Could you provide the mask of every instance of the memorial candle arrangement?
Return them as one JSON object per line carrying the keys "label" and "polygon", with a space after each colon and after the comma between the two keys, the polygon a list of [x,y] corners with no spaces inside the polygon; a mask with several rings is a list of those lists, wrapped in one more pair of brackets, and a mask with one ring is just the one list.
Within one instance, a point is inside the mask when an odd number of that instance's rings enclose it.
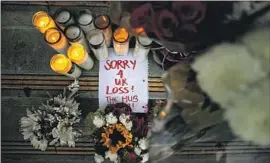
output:
{"label": "memorial candle arrangement", "polygon": [[113,44],[114,50],[116,54],[122,56],[127,54],[129,49],[129,34],[125,28],[117,28],[119,29],[115,30],[113,37]]}
{"label": "memorial candle arrangement", "polygon": [[93,21],[93,17],[91,13],[91,11],[87,10],[80,10],[78,13],[76,19],[77,17],[77,21],[79,25],[84,32],[86,36],[87,36],[90,31],[94,29],[95,29],[95,27]]}
{"label": "memorial candle arrangement", "polygon": [[104,34],[105,38],[105,40],[107,47],[110,47],[111,43],[112,35],[112,31],[110,23],[110,20],[108,16],[106,15],[97,15],[99,16],[95,17],[94,22],[94,26],[98,29],[102,30]]}
{"label": "memorial candle arrangement", "polygon": [[107,47],[105,43],[105,38],[103,33],[99,30],[93,30],[88,34],[87,38],[89,42],[91,49],[98,60],[106,60],[108,57],[108,51]]}
{"label": "memorial candle arrangement", "polygon": [[73,44],[68,48],[68,53],[67,51],[68,56],[71,60],[71,61],[75,63],[79,66],[84,69],[89,70],[93,68],[94,63],[92,59],[88,54],[84,47],[81,44],[75,43]]}
{"label": "memorial candle arrangement", "polygon": [[71,60],[68,58],[63,54],[56,54],[51,58],[50,65],[53,71],[55,71],[57,73],[65,75],[69,77],[71,77],[77,79],[81,74],[81,70],[74,64],[72,64]]}
{"label": "memorial candle arrangement", "polygon": [[71,13],[71,12],[66,9],[58,9],[60,10],[56,11],[56,14],[55,12],[54,18],[59,27],[64,31],[66,27],[70,25],[75,23],[75,21],[72,14]]}
{"label": "memorial candle arrangement", "polygon": [[45,40],[48,44],[50,46],[54,49],[59,53],[64,54],[66,54],[67,50],[69,46],[69,43],[67,39],[63,33],[59,30],[56,28],[51,28],[47,30],[44,35]]}
{"label": "memorial candle arrangement", "polygon": [[66,28],[64,33],[65,33],[66,36],[71,44],[75,43],[79,43],[79,44],[83,45],[83,47],[88,51],[86,52],[90,53],[90,50],[88,44],[86,40],[83,32],[80,28],[79,26],[73,24],[71,25],[70,25]]}
{"label": "memorial candle arrangement", "polygon": [[140,32],[136,38],[136,42],[134,51],[133,55],[138,61],[142,61],[146,59],[151,47],[152,40],[148,37],[147,36],[145,33],[146,32]]}
{"label": "memorial candle arrangement", "polygon": [[56,26],[55,22],[54,21],[50,16],[50,15],[43,11],[38,11],[40,12],[35,13],[32,20],[32,23],[36,29],[37,28],[41,33],[45,33],[46,31],[47,30],[51,28],[55,28]]}

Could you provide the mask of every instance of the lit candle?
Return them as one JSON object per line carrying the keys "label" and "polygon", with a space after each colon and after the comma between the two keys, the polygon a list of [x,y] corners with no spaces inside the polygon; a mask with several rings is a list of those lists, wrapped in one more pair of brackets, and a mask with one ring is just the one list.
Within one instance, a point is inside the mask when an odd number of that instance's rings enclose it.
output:
{"label": "lit candle", "polygon": [[65,30],[65,32],[64,32],[66,36],[71,44],[75,43],[79,43],[79,44],[83,45],[87,52],[90,53],[90,50],[88,44],[82,31],[79,26],[73,25],[69,25]]}
{"label": "lit candle", "polygon": [[46,42],[54,49],[59,53],[64,54],[68,53],[67,52],[67,50],[69,46],[68,40],[67,39],[61,31],[56,28],[52,28],[48,29],[45,33],[44,37]]}
{"label": "lit candle", "polygon": [[68,49],[68,56],[71,60],[72,62],[76,63],[76,64],[84,69],[88,70],[92,69],[92,68],[94,64],[94,63],[92,59],[88,54],[87,52],[81,44],[75,43],[76,44],[72,44]]}
{"label": "lit candle", "polygon": [[146,59],[151,47],[152,40],[148,37],[147,36],[145,33],[146,32],[140,32],[138,36],[136,38],[136,42],[134,51],[133,55],[138,61],[142,61]]}
{"label": "lit candle", "polygon": [[122,56],[127,54],[129,49],[129,34],[125,28],[119,28],[115,30],[113,37],[113,44],[114,50],[117,55],[121,55]]}
{"label": "lit candle", "polygon": [[72,64],[71,60],[68,58],[63,54],[56,54],[51,58],[50,65],[53,71],[56,71],[54,72],[59,73],[68,76],[68,77],[77,78],[81,75],[81,70],[74,64]]}
{"label": "lit candle", "polygon": [[67,26],[75,23],[75,21],[71,13],[71,12],[66,9],[61,9],[57,10],[54,16],[55,19],[57,24],[58,24],[60,28],[64,31]]}
{"label": "lit candle", "polygon": [[95,29],[97,30],[94,30],[90,31],[90,32],[87,37],[88,40],[91,48],[94,54],[98,60],[106,60],[108,57],[108,50],[105,42],[105,38],[103,33],[102,32],[102,31]]}
{"label": "lit candle", "polygon": [[110,20],[108,16],[106,15],[98,15],[94,20],[94,26],[98,29],[102,30],[104,34],[105,38],[105,41],[108,48],[111,45],[112,31],[110,24]]}
{"label": "lit candle", "polygon": [[38,11],[40,12],[35,13],[32,20],[32,24],[42,33],[45,33],[47,29],[51,28],[55,28],[56,26],[55,22],[54,21],[47,13],[43,11]]}
{"label": "lit candle", "polygon": [[80,10],[77,15],[77,20],[79,25],[86,35],[88,35],[88,34],[91,30],[95,29],[93,22],[93,17],[90,11],[88,10]]}

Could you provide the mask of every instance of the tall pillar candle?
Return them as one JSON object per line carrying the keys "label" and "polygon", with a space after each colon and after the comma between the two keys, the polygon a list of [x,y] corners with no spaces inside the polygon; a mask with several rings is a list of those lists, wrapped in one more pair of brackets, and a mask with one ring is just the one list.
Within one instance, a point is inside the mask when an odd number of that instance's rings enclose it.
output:
{"label": "tall pillar candle", "polygon": [[147,36],[145,33],[146,32],[142,32],[138,34],[136,38],[136,42],[133,54],[134,58],[135,58],[139,61],[142,61],[146,59],[151,48],[151,46],[152,40],[148,37]]}
{"label": "tall pillar candle", "polygon": [[84,47],[81,44],[75,43],[71,45],[68,49],[68,54],[67,52],[69,59],[70,57],[71,61],[75,63],[79,66],[84,69],[89,70],[93,68],[94,63],[92,59],[88,54]]}
{"label": "tall pillar candle", "polygon": [[95,27],[93,21],[93,15],[92,17],[91,11],[84,9],[86,10],[80,10],[77,15],[77,21],[82,30],[84,31],[85,35],[89,35],[88,34],[91,30],[95,29]]}
{"label": "tall pillar candle", "polygon": [[105,40],[107,47],[110,47],[111,43],[112,35],[112,31],[109,17],[106,15],[100,15],[96,16],[94,20],[94,24],[95,28],[96,28],[103,31],[105,38]]}
{"label": "tall pillar candle", "polygon": [[74,25],[69,25],[65,30],[65,32],[64,32],[66,36],[71,44],[75,43],[79,43],[79,44],[83,45],[87,52],[90,53],[90,51],[88,43],[86,40],[84,35],[82,31],[79,26],[72,24]]}
{"label": "tall pillar candle", "polygon": [[113,36],[113,44],[114,50],[116,54],[122,56],[127,54],[129,50],[129,34],[125,28],[119,28],[115,30]]}
{"label": "tall pillar candle", "polygon": [[65,9],[61,9],[57,10],[54,16],[54,18],[59,27],[64,31],[66,27],[70,25],[75,23],[75,22],[74,18],[72,14],[69,10]]}
{"label": "tall pillar candle", "polygon": [[54,28],[56,28],[56,25],[54,21],[50,16],[49,14],[43,11],[38,11],[40,12],[35,13],[32,19],[32,23],[36,29],[38,29],[41,33],[45,33],[47,29]]}
{"label": "tall pillar candle", "polygon": [[108,49],[105,42],[105,38],[103,32],[99,30],[93,30],[88,34],[87,38],[89,42],[91,48],[94,54],[98,60],[106,60],[108,57]]}
{"label": "tall pillar candle", "polygon": [[53,71],[57,73],[65,75],[69,77],[77,79],[81,74],[81,70],[74,64],[72,64],[71,60],[68,58],[63,54],[56,54],[51,58],[50,65]]}
{"label": "tall pillar candle", "polygon": [[63,33],[59,30],[56,28],[51,28],[49,29],[45,32],[44,37],[45,40],[48,44],[50,46],[59,53],[64,54],[68,53],[67,52],[68,46],[69,48],[69,43],[67,39]]}

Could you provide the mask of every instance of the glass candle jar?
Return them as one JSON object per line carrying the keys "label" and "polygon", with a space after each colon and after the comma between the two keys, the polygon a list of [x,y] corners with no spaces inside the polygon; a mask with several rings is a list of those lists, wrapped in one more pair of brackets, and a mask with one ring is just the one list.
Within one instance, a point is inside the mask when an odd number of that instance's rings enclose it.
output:
{"label": "glass candle jar", "polygon": [[105,37],[103,33],[101,32],[103,31],[97,30],[93,30],[88,34],[87,38],[89,42],[91,48],[94,54],[98,60],[106,60],[108,57],[108,49],[105,42]]}
{"label": "glass candle jar", "polygon": [[71,61],[75,63],[79,66],[84,69],[89,70],[93,68],[94,63],[92,59],[88,54],[84,47],[81,44],[75,43],[73,44],[68,48],[68,53],[67,51],[68,56],[71,60]]}
{"label": "glass candle jar", "polygon": [[75,23],[75,21],[73,17],[71,12],[69,10],[65,9],[60,9],[58,10],[57,10],[54,16],[54,18],[59,27],[64,31],[67,26]]}
{"label": "glass candle jar", "polygon": [[45,40],[48,44],[50,46],[59,53],[64,54],[68,53],[67,52],[68,46],[69,48],[69,43],[67,39],[63,33],[59,30],[56,28],[51,28],[49,29],[45,32],[44,37]]}
{"label": "glass candle jar", "polygon": [[129,34],[125,28],[119,28],[115,30],[113,36],[113,44],[114,50],[117,55],[121,55],[122,56],[127,54],[129,49]]}
{"label": "glass candle jar", "polygon": [[133,55],[138,61],[142,61],[146,59],[149,52],[151,48],[152,39],[151,39],[148,37],[147,36],[144,32],[140,32],[136,38],[136,42],[134,51]]}
{"label": "glass candle jar", "polygon": [[69,77],[75,78],[79,78],[79,77],[81,74],[81,70],[74,64],[72,64],[71,60],[68,58],[63,54],[56,54],[51,58],[50,65],[53,71],[55,71],[57,73],[65,75]]}
{"label": "glass candle jar", "polygon": [[96,16],[94,20],[94,24],[95,28],[102,30],[104,34],[105,38],[105,40],[107,47],[110,47],[111,43],[112,35],[112,30],[110,24],[110,20],[108,16],[106,15],[100,15]]}
{"label": "glass candle jar", "polygon": [[84,10],[80,10],[77,15],[77,21],[82,30],[84,31],[85,35],[89,35],[88,34],[91,30],[95,29],[95,27],[93,21],[93,17],[91,13],[92,12],[86,9]]}
{"label": "glass candle jar", "polygon": [[47,29],[52,28],[56,28],[56,25],[54,21],[47,13],[43,11],[38,11],[40,12],[35,13],[32,19],[32,23],[35,27],[36,28],[42,33],[45,33]]}
{"label": "glass candle jar", "polygon": [[71,44],[75,43],[79,43],[79,44],[83,45],[87,52],[90,53],[90,50],[88,44],[82,31],[79,26],[73,24],[71,25],[70,25],[66,28],[64,32],[66,36]]}

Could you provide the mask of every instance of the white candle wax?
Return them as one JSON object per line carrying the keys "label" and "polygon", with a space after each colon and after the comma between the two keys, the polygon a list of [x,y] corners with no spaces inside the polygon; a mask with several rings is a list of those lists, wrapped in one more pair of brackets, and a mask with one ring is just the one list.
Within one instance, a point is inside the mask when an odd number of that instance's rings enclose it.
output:
{"label": "white candle wax", "polygon": [[75,22],[70,12],[66,10],[62,10],[57,12],[56,11],[55,19],[57,23],[63,31],[68,25],[75,23],[73,22]]}
{"label": "white candle wax", "polygon": [[138,61],[142,61],[146,59],[148,54],[150,50],[150,45],[152,42],[152,40],[146,36],[139,35],[136,39],[136,43],[133,55]]}
{"label": "white candle wax", "polygon": [[91,57],[90,59],[90,57],[87,53],[86,57],[88,58],[82,63],[77,65],[79,66],[83,68],[83,69],[90,70],[92,69],[94,65],[94,61],[93,61]]}
{"label": "white candle wax", "polygon": [[81,69],[77,66],[74,64],[72,66],[72,70],[69,72],[63,75],[65,75],[69,77],[75,78],[76,79],[80,77],[81,73]]}
{"label": "white candle wax", "polygon": [[102,32],[100,31],[91,31],[93,32],[89,33],[88,38],[88,42],[89,40],[90,46],[91,48],[94,53],[94,54],[98,60],[106,60],[108,57],[108,50],[105,44],[104,36]]}
{"label": "white candle wax", "polygon": [[79,43],[84,46],[84,47],[89,54],[90,52],[90,50],[88,44],[85,39],[85,37],[82,31],[78,26],[72,25],[70,26],[68,26],[65,32],[66,37],[68,38],[70,43],[72,44],[73,43]]}
{"label": "white candle wax", "polygon": [[90,13],[85,12],[81,13],[79,16],[78,14],[78,19],[79,25],[85,33],[87,35],[91,30],[95,29],[93,22],[93,17]]}

